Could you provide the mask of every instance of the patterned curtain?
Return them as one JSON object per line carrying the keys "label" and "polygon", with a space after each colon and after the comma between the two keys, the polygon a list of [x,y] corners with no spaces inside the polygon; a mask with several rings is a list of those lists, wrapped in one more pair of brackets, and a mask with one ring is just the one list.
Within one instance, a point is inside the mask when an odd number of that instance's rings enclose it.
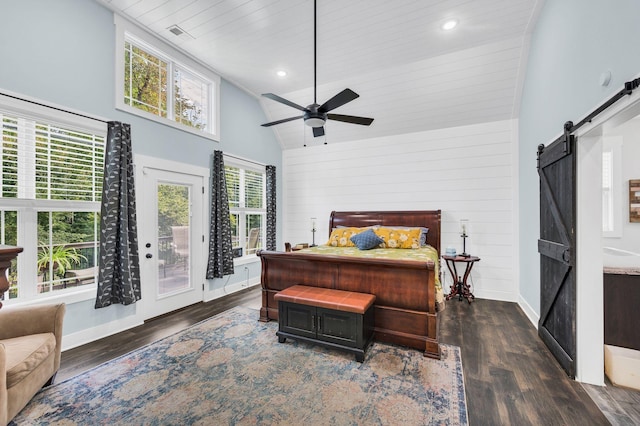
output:
{"label": "patterned curtain", "polygon": [[102,197],[100,232],[100,249],[97,294],[95,308],[102,308],[114,303],[131,304],[141,299],[140,275],[137,238],[137,226],[130,125],[117,122],[109,122],[105,153],[105,162]]}
{"label": "patterned curtain", "polygon": [[234,273],[230,216],[225,174],[225,169],[223,157],[223,152],[215,150],[212,169],[211,198],[210,229],[208,265],[206,275],[207,279],[221,278],[225,275],[229,275]]}
{"label": "patterned curtain", "polygon": [[276,250],[276,167],[269,164],[266,168],[266,225],[266,250]]}

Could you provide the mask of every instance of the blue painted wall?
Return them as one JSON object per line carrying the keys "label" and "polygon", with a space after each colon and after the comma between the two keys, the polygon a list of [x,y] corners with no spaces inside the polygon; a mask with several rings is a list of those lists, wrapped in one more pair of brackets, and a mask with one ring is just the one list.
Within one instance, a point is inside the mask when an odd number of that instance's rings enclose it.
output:
{"label": "blue painted wall", "polygon": [[[532,36],[521,105],[519,126],[520,218],[520,292],[523,299],[539,314],[540,310],[539,285],[539,257],[537,251],[537,240],[539,236],[539,186],[536,165],[537,145],[552,142],[562,131],[564,122],[570,120],[576,122],[623,87],[623,83],[640,75],[640,56],[637,49],[640,32],[638,21],[640,14],[640,2],[636,0],[547,0]],[[608,87],[602,87],[599,82],[600,75],[607,70],[611,71],[612,79]]]}
{"label": "blue painted wall", "polygon": [[[0,27],[0,88],[35,97],[89,113],[132,124],[134,152],[208,167],[211,151],[217,149],[278,167],[278,193],[282,194],[281,183],[281,150],[271,131],[255,124],[267,121],[256,99],[223,79],[221,87],[221,142],[215,142],[115,110],[114,87],[114,30],[112,13],[93,0],[23,0],[2,2],[0,9],[2,20]],[[520,291],[523,299],[539,314],[539,264],[537,251],[538,225],[538,183],[536,171],[536,148],[538,144],[550,142],[560,133],[565,120],[577,120],[621,87],[623,83],[640,73],[640,57],[636,50],[640,29],[637,19],[640,14],[640,2],[633,0],[547,0],[532,36],[520,113],[519,141],[520,199]],[[69,306],[65,331],[72,332],[85,327],[102,324],[128,312],[125,306],[94,311],[90,302]],[[606,70],[612,70],[612,81],[606,89],[599,85],[599,75]],[[259,273],[252,265],[251,276]],[[281,210],[277,221],[282,223]],[[282,246],[279,229],[278,244]],[[284,205],[280,195],[279,205]]]}
{"label": "blue painted wall", "polygon": [[[216,142],[115,109],[115,71],[114,67],[115,31],[112,12],[92,0],[22,0],[0,2],[0,15],[2,22],[0,26],[0,88],[106,118],[130,123],[132,127],[132,140],[134,153],[168,159],[210,168],[211,155],[215,149],[277,167],[277,179],[278,205],[283,205],[281,149],[271,130],[258,126],[267,120],[256,98],[223,79],[221,85],[220,141]],[[123,316],[136,314],[134,307],[116,306],[98,310],[93,310],[93,300],[67,306],[65,334],[104,324]],[[242,269],[237,277],[231,276],[227,284],[247,280],[246,272]],[[251,263],[249,270],[251,278],[259,276],[260,268]],[[278,246],[283,246],[281,225],[278,231]],[[282,225],[282,208],[278,213],[278,223]]]}

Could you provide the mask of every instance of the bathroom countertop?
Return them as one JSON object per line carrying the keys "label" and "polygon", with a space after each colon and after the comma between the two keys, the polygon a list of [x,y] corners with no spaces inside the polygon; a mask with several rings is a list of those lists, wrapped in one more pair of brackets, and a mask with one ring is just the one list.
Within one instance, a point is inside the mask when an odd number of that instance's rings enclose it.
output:
{"label": "bathroom countertop", "polygon": [[604,269],[604,273],[607,274],[632,275],[640,275],[640,267],[606,267],[605,265]]}

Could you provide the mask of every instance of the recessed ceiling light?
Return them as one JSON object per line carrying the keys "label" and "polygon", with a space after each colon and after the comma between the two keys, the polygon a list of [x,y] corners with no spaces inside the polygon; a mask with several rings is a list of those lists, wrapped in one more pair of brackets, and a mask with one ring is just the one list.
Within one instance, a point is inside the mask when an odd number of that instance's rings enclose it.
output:
{"label": "recessed ceiling light", "polygon": [[283,77],[287,76],[287,72],[283,70],[280,70],[276,72],[277,76],[282,77]]}
{"label": "recessed ceiling light", "polygon": [[455,28],[457,26],[458,22],[457,20],[453,19],[454,20],[449,20],[445,22],[442,26],[442,29],[445,30],[451,30]]}

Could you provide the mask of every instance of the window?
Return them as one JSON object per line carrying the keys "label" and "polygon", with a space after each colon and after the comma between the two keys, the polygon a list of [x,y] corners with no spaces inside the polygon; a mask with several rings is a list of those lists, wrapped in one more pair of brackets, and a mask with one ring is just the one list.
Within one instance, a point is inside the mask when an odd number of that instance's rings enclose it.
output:
{"label": "window", "polygon": [[161,117],[167,117],[167,80],[169,65],[168,63],[128,41],[125,44],[125,64],[124,73],[125,77],[124,98],[125,104]]}
{"label": "window", "polygon": [[257,251],[265,246],[266,236],[266,181],[264,167],[258,168],[250,163],[245,164],[236,160],[230,161],[224,160],[229,164],[225,166],[225,172],[230,210],[232,233],[232,243],[234,250],[238,253],[236,257],[254,256]]}
{"label": "window", "polygon": [[217,139],[218,131],[219,77],[161,41],[143,32],[132,24],[116,15],[117,34],[116,79],[116,104],[118,108],[137,115],[213,139]]}
{"label": "window", "polygon": [[[0,174],[0,196],[3,206],[0,210],[0,243],[21,246],[24,250],[10,270],[10,290],[0,297],[4,300],[28,300],[95,284],[97,269],[99,217],[103,170],[106,126],[102,123],[83,126],[83,122],[95,120],[67,117],[67,122],[62,124],[37,112],[46,108],[35,109],[33,105],[17,111],[0,98],[0,133],[2,137],[0,152],[2,167]],[[36,110],[33,115],[24,114],[24,110]]]}
{"label": "window", "polygon": [[611,151],[604,151],[602,157],[602,195],[603,215],[602,213],[603,223],[603,232],[611,232],[614,228],[613,203],[613,196],[612,192],[613,182],[613,172],[612,168],[613,166],[612,162],[613,156]]}
{"label": "window", "polygon": [[608,136],[603,139],[602,166],[602,221],[603,237],[616,238],[622,237],[622,182],[621,178],[622,158],[622,136]]}
{"label": "window", "polygon": [[[0,210],[0,244],[17,246],[17,211],[4,211]],[[7,277],[10,285],[8,293],[8,298],[13,298],[17,297],[17,284],[18,280],[17,271],[17,260],[15,257],[11,262],[11,264],[8,270]],[[7,294],[0,294],[0,300],[4,300],[7,298]]]}

